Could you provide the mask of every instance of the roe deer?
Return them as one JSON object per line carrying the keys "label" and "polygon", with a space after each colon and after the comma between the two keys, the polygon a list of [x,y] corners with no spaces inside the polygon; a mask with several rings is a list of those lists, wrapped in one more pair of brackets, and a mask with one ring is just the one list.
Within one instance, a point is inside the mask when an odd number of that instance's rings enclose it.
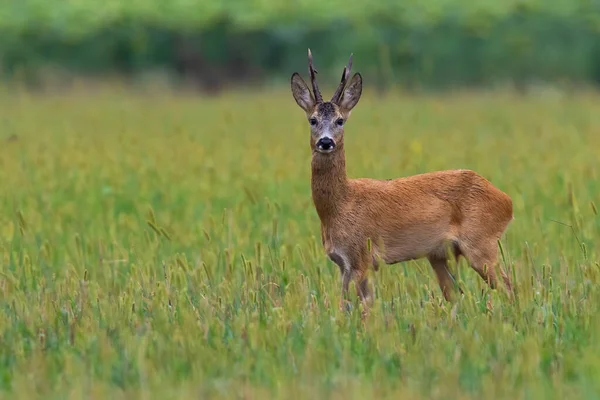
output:
{"label": "roe deer", "polygon": [[435,272],[444,298],[448,301],[452,300],[451,292],[454,280],[447,267],[448,250],[457,257],[464,256],[473,268],[492,289],[497,288],[496,267],[499,271],[510,295],[513,290],[510,279],[497,263],[498,241],[513,218],[512,199],[480,175],[470,170],[451,170],[432,172],[389,180],[379,180],[367,178],[349,179],[346,173],[344,142],[344,126],[362,94],[362,76],[356,72],[348,83],[352,62],[352,55],[343,71],[341,81],[330,101],[324,102],[316,81],[311,52],[309,48],[308,61],[313,94],[297,71],[291,77],[291,89],[296,103],[305,111],[310,127],[310,144],[312,151],[311,189],[313,202],[321,223],[322,244],[329,258],[339,267],[342,277],[341,306],[346,299],[350,281],[354,279],[359,297],[367,307],[372,300],[367,273],[370,266],[377,272],[380,258],[388,265],[426,257]]}

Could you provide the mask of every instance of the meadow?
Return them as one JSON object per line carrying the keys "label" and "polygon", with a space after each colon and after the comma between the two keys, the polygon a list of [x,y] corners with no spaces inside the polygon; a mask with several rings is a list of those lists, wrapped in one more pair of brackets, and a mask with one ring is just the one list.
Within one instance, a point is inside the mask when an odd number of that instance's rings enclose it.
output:
{"label": "meadow", "polygon": [[0,391],[2,398],[161,398],[318,398],[503,399],[598,398],[600,391],[600,215],[600,117],[597,93],[515,95],[507,92],[422,95],[364,93],[346,127],[346,152],[349,177],[391,178],[440,169],[465,168],[476,170],[513,198],[515,218],[502,241],[502,264],[514,277],[518,294],[512,303],[503,291],[491,291],[464,261],[452,266],[465,293],[455,304],[444,302],[433,272],[426,260],[386,266],[373,274],[376,301],[365,321],[357,310],[344,312],[339,309],[340,273],[321,248],[319,222],[310,197],[310,156],[308,123],[286,87],[258,93],[238,92],[211,98],[171,92],[141,92],[117,87],[41,94],[4,90],[0,93]]}

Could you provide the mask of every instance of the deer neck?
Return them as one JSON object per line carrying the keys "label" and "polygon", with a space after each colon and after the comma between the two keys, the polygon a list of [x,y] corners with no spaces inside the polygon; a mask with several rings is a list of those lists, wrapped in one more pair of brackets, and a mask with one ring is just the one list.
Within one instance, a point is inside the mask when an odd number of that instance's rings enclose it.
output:
{"label": "deer neck", "polygon": [[322,154],[315,151],[312,157],[312,169],[311,184],[313,201],[317,212],[322,222],[324,222],[338,215],[345,201],[348,191],[348,180],[346,172],[345,157],[345,152],[343,147],[343,143],[339,143],[337,150],[330,154]]}

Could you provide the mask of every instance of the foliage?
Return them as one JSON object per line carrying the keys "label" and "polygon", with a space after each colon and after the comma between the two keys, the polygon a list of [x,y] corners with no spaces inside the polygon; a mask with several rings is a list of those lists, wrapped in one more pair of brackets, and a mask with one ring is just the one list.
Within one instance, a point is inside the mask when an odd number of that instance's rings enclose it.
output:
{"label": "foliage", "polygon": [[310,200],[308,126],[288,91],[261,94],[233,93],[209,100],[166,93],[134,93],[115,89],[34,97],[22,92],[0,94],[0,180],[3,194],[0,203],[0,391],[14,398],[128,398],[135,397],[180,398],[286,398],[292,392],[303,398],[399,398],[594,398],[598,397],[600,273],[599,120],[597,95],[582,94],[559,97],[469,94],[426,96],[377,97],[368,89],[345,128],[349,175],[388,178],[447,168],[472,168],[513,197],[516,217],[502,241],[505,265],[515,274],[519,296],[512,304],[501,291],[489,292],[479,277],[461,261],[457,269],[466,294],[454,305],[443,302],[433,273],[425,260],[384,267],[375,275],[376,304],[364,324],[356,308],[348,314],[337,309],[340,273],[321,250],[318,219]]}
{"label": "foliage", "polygon": [[63,1],[26,0],[18,2],[4,2],[0,6],[3,15],[16,17],[0,19],[0,28],[8,28],[15,31],[27,31],[31,26],[33,18],[36,23],[74,38],[94,33],[106,25],[125,19],[138,19],[173,28],[185,28],[194,29],[200,26],[208,26],[225,17],[240,29],[250,30],[271,25],[298,24],[299,20],[309,22],[311,27],[328,26],[333,21],[349,20],[358,23],[367,23],[384,15],[394,23],[416,27],[427,27],[451,16],[457,23],[467,25],[478,19],[484,18],[491,22],[500,20],[516,12],[541,12],[561,18],[584,16],[591,18],[590,11],[599,11],[595,2],[580,0],[576,1],[562,0],[547,2],[536,0],[511,0],[499,2],[480,0],[470,2],[442,0],[437,0],[398,2],[387,0],[375,3],[361,2],[350,3],[339,0],[328,2],[309,0],[290,2],[283,0],[241,1],[212,2],[201,0],[178,0],[167,2],[156,0],[139,0],[123,2],[116,0],[108,0],[100,6],[92,0]]}
{"label": "foliage", "polygon": [[158,69],[194,76],[206,86],[215,81],[243,81],[288,78],[291,70],[305,64],[306,47],[312,47],[322,71],[330,76],[339,75],[339,69],[350,52],[355,52],[357,65],[369,71],[380,87],[394,83],[435,88],[460,85],[488,85],[508,81],[525,82],[537,79],[564,82],[600,82],[600,7],[597,2],[585,0],[560,0],[460,1],[434,0],[401,2],[386,0],[377,3],[309,0],[295,1],[265,1],[141,0],[96,2],[89,0],[67,1],[24,0],[0,2],[0,60],[8,78],[31,77],[50,65],[87,73],[122,73],[131,74]]}

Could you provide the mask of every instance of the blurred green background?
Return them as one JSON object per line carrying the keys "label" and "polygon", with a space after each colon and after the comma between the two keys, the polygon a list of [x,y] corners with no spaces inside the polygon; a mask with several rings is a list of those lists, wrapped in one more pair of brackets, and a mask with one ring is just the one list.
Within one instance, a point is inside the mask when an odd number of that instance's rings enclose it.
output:
{"label": "blurred green background", "polygon": [[600,2],[596,0],[460,0],[443,0],[351,2],[335,0],[231,0],[218,2],[207,0],[69,0],[3,0],[0,4],[0,61],[5,78],[35,84],[50,72],[95,76],[117,76],[133,78],[156,72],[206,90],[217,90],[228,85],[264,84],[287,80],[291,72],[306,66],[306,50],[310,45],[324,82],[337,77],[350,52],[355,54],[355,68],[369,76],[371,86],[382,90],[397,85],[407,88],[441,89],[450,87],[512,85],[519,88],[533,82],[549,82],[563,84],[600,84]]}

